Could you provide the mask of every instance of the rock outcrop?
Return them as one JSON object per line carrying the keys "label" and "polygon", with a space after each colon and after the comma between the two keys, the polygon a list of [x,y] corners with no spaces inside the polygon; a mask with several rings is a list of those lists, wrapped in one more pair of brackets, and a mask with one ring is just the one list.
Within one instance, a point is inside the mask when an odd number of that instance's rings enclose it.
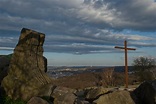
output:
{"label": "rock outcrop", "polygon": [[73,89],[68,88],[64,87],[59,87],[59,86],[55,88],[52,93],[51,96],[54,100],[53,103],[56,104],[74,104],[76,97],[74,94],[75,90]]}
{"label": "rock outcrop", "polygon": [[95,87],[97,88],[93,88],[89,90],[85,98],[87,100],[90,102],[94,101],[96,99],[101,96],[107,94],[105,93],[109,93],[109,90],[103,87]]}
{"label": "rock outcrop", "polygon": [[109,93],[105,95],[101,96],[96,100],[93,101],[93,104],[135,104],[135,103],[131,97],[129,92],[127,91],[123,91],[125,90],[121,91],[115,91],[111,93]]}
{"label": "rock outcrop", "polygon": [[139,87],[134,90],[134,94],[135,94],[137,98],[137,102],[140,104],[156,104],[156,80],[152,80],[154,81],[147,81],[142,83]]}
{"label": "rock outcrop", "polygon": [[45,64],[46,66],[45,60],[43,57],[43,46],[45,35],[42,33],[41,33],[31,30],[24,28],[23,28],[20,36],[19,41],[14,50],[14,52],[11,59],[9,67],[8,75],[4,78],[2,82],[2,86],[6,92],[6,94],[10,97],[14,99],[21,98],[24,100],[29,100],[31,97],[36,96],[50,96],[51,92],[51,88],[54,86],[51,84],[52,80],[50,77],[49,78],[45,72],[46,70]]}
{"label": "rock outcrop", "polygon": [[33,97],[26,103],[29,104],[48,104],[50,103],[45,100],[39,97]]}

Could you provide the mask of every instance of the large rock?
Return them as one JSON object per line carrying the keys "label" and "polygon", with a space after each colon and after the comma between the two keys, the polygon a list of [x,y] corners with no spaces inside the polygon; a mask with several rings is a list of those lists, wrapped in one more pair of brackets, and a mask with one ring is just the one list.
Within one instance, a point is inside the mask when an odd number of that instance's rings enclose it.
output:
{"label": "large rock", "polygon": [[29,104],[49,104],[47,101],[42,99],[43,98],[37,97],[33,97],[26,103]]}
{"label": "large rock", "polygon": [[105,94],[109,92],[109,90],[103,87],[95,87],[97,88],[93,88],[89,90],[86,96],[86,100],[90,101],[91,102],[99,97],[104,94]]}
{"label": "large rock", "polygon": [[74,94],[75,90],[73,89],[68,88],[59,86],[54,89],[52,94],[51,95],[51,96],[54,100],[53,103],[56,104],[74,104],[75,100],[76,100],[76,96]]}
{"label": "large rock", "polygon": [[101,96],[96,100],[91,104],[135,104],[135,103],[131,97],[129,92],[127,91],[117,91]]}
{"label": "large rock", "polygon": [[76,98],[78,99],[76,99],[74,104],[93,104],[91,103],[90,103],[87,101],[80,99]]}
{"label": "large rock", "polygon": [[45,69],[44,71],[47,72],[47,58],[43,56],[44,63]]}
{"label": "large rock", "polygon": [[156,80],[152,81],[147,81],[143,83],[137,88],[134,90],[134,94],[137,96],[138,100],[139,103],[142,104],[156,104]]}
{"label": "large rock", "polygon": [[50,93],[52,93],[48,90],[51,90],[52,84],[49,84],[53,81],[52,80],[50,77],[49,78],[45,72],[46,68],[45,67],[45,62],[43,56],[43,46],[45,35],[42,33],[41,33],[31,30],[23,28],[21,32],[21,33],[18,44],[16,46],[10,62],[8,74],[3,80],[2,83],[2,88],[3,86],[8,96],[14,99],[21,98],[24,100],[29,100],[31,97],[36,96],[50,96]]}

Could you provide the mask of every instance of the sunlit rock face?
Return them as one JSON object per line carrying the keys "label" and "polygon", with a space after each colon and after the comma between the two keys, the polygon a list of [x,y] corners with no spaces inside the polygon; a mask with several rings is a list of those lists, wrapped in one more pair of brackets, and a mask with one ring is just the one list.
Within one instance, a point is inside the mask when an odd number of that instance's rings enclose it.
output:
{"label": "sunlit rock face", "polygon": [[47,76],[45,72],[46,68],[45,58],[43,56],[43,45],[45,37],[46,36],[42,33],[37,32],[29,29],[24,28],[21,30],[21,34],[19,40],[19,41],[14,50],[14,52],[10,62],[8,75],[3,79],[2,84],[2,88],[3,86],[5,90],[7,94],[7,95],[14,99],[21,98],[24,100],[29,100],[31,97],[36,96],[48,96],[46,95],[52,92],[48,91],[49,88],[50,90],[52,85],[50,83],[52,82],[51,78]]}

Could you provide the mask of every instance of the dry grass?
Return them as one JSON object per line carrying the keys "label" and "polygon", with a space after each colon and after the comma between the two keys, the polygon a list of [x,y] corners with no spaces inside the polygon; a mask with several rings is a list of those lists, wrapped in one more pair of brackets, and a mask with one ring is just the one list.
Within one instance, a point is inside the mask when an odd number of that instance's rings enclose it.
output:
{"label": "dry grass", "polygon": [[[93,72],[95,73],[91,72],[93,73],[87,73],[79,74],[71,76],[65,76],[67,77],[58,78],[54,83],[56,84],[54,85],[61,86],[77,89],[82,89],[88,87],[100,86],[109,87],[124,86],[124,73],[113,73],[113,78],[111,80],[111,84],[110,81],[106,81],[109,79],[105,79],[107,78],[103,75],[105,74],[101,72]],[[131,85],[133,84],[133,80],[135,80],[135,76],[131,75],[129,75],[129,84]]]}

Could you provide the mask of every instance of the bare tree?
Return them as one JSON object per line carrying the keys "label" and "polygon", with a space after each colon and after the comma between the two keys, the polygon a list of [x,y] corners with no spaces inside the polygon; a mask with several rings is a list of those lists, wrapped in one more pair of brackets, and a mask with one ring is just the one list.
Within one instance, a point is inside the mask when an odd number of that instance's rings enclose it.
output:
{"label": "bare tree", "polygon": [[135,73],[138,77],[140,81],[150,80],[154,79],[154,75],[155,76],[153,73],[155,69],[156,65],[156,62],[154,58],[146,57],[138,57],[140,58],[136,58],[133,62],[134,70]]}
{"label": "bare tree", "polygon": [[114,66],[113,68],[109,68],[105,69],[104,70],[103,74],[104,82],[107,86],[113,86],[114,85],[113,81],[114,83],[113,79],[114,80],[113,74],[114,70]]}

